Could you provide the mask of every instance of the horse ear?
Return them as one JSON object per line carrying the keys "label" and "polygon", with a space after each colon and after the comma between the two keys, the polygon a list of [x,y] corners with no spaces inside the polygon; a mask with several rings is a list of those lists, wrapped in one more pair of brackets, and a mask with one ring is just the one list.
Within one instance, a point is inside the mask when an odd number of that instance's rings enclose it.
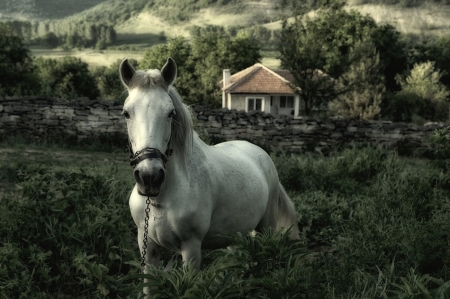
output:
{"label": "horse ear", "polygon": [[122,83],[128,88],[129,86],[129,84],[132,78],[136,72],[135,70],[128,61],[128,59],[124,59],[121,63],[119,68],[119,72]]}
{"label": "horse ear", "polygon": [[163,78],[168,85],[172,85],[174,82],[176,78],[177,74],[177,66],[174,60],[170,57],[167,60],[167,61],[161,70],[161,74]]}

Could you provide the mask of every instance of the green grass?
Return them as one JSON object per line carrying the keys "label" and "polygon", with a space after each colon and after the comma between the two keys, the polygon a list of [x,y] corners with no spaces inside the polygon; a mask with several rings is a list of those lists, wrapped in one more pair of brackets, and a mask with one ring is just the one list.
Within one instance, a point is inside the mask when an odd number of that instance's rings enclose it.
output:
{"label": "green grass", "polygon": [[[295,203],[301,234],[300,242],[291,242],[285,233],[268,231],[256,237],[232,236],[236,248],[206,252],[200,272],[177,264],[170,270],[154,269],[146,276],[158,289],[158,298],[237,298],[366,298],[439,298],[438,293],[450,295],[450,222],[450,172],[447,152],[440,147],[434,148],[434,160],[398,156],[381,148],[351,146],[325,155],[317,153],[272,156],[284,185]],[[121,151],[121,139],[108,138],[99,143],[80,144],[49,141],[29,143],[29,139],[7,138],[0,142],[0,286],[0,298],[17,298],[18,293],[27,298],[137,298],[142,275],[138,274],[139,251],[127,202],[133,182],[126,154]],[[448,146],[448,140],[441,137],[442,145]]]}

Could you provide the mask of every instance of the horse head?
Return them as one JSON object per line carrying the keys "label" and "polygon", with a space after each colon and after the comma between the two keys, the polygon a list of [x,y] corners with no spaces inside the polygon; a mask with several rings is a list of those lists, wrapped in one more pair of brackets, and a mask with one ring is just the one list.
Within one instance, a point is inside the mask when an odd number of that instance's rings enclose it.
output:
{"label": "horse head", "polygon": [[129,63],[127,59],[123,60],[119,69],[121,81],[127,89],[129,95],[124,104],[122,113],[126,119],[131,155],[130,165],[134,168],[133,174],[140,195],[154,197],[159,194],[166,175],[166,164],[171,153],[171,143],[173,127],[177,113],[177,107],[169,93],[171,86],[175,80],[177,73],[177,66],[173,59],[169,58],[161,70],[136,71]]}

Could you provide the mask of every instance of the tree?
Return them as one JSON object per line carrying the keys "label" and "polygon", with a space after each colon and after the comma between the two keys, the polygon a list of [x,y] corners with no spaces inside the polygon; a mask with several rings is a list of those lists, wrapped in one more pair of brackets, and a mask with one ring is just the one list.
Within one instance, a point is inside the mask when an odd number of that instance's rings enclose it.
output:
{"label": "tree", "polygon": [[380,106],[386,90],[383,77],[380,71],[380,62],[379,55],[376,51],[374,44],[370,41],[360,41],[355,45],[350,54],[351,58],[354,62],[347,71],[339,78],[336,89],[346,91],[338,95],[337,99],[331,101],[329,107],[331,112],[347,117],[368,120],[374,119],[381,111]]}
{"label": "tree", "polygon": [[161,68],[165,63],[168,57],[172,57],[176,62],[178,70],[177,78],[174,85],[185,100],[190,100],[190,92],[192,88],[195,88],[195,78],[193,78],[194,68],[192,61],[192,50],[191,46],[186,39],[180,36],[168,40],[168,43],[155,46],[145,52],[142,59],[139,64],[139,68],[144,69],[150,69]]}
{"label": "tree", "polygon": [[192,59],[194,67],[194,77],[196,80],[194,88],[191,93],[191,99],[202,99],[202,104],[211,104],[215,106],[220,106],[221,90],[216,86],[222,76],[223,69],[230,69],[232,73],[239,71],[261,61],[261,57],[259,45],[253,41],[251,37],[244,32],[233,37],[222,27],[214,26],[208,26],[206,27],[195,27],[191,30],[192,44]]}
{"label": "tree", "polygon": [[[319,78],[313,75],[317,70],[321,70],[333,78],[338,78],[347,71],[357,57],[353,57],[349,55],[356,43],[364,38],[372,41],[379,55],[381,72],[392,81],[394,77],[391,70],[399,70],[399,65],[402,69],[406,64],[406,56],[403,45],[399,41],[399,34],[390,26],[378,26],[371,17],[362,15],[356,11],[348,12],[338,6],[337,8],[317,10],[315,18],[299,16],[293,24],[284,20],[280,40],[280,55],[282,67],[290,70],[294,77],[293,82],[305,104],[307,114],[315,107],[319,107],[335,97],[342,91],[337,90],[327,81],[326,77]],[[396,88],[394,83],[392,89]]]}
{"label": "tree", "polygon": [[160,68],[169,56],[173,58],[176,62],[178,67],[178,75],[175,86],[186,101],[190,103],[198,103],[219,106],[221,102],[221,92],[217,85],[222,75],[222,71],[227,68],[234,72],[239,71],[260,61],[261,57],[258,45],[252,41],[250,37],[243,32],[233,37],[221,27],[215,26],[208,26],[204,28],[193,27],[191,32],[192,40],[192,45],[187,42],[183,37],[179,37],[172,39],[166,44],[156,46],[145,52],[143,59],[138,66],[141,68]]}
{"label": "tree", "polygon": [[59,40],[57,36],[52,32],[48,32],[45,36],[40,39],[41,43],[44,47],[52,49],[57,47],[59,43]]}
{"label": "tree", "polygon": [[398,83],[403,89],[391,97],[391,100],[385,109],[387,111],[383,114],[389,114],[394,121],[411,121],[415,115],[426,120],[447,120],[449,109],[449,101],[450,91],[440,80],[444,73],[435,67],[435,63],[431,61],[422,63],[417,63],[406,78],[399,75],[397,77]]}
{"label": "tree", "polygon": [[373,27],[370,34],[371,40],[375,46],[380,59],[380,70],[385,79],[386,90],[391,92],[401,90],[395,78],[396,74],[403,72],[408,67],[408,50],[407,45],[404,41],[402,35],[392,26],[388,24]]}
{"label": "tree", "polygon": [[34,72],[33,61],[27,48],[25,48],[21,38],[13,34],[8,26],[0,22],[0,95],[19,96],[21,95],[32,94],[39,88],[37,78]]}
{"label": "tree", "polygon": [[42,84],[41,94],[47,96],[56,96],[67,100],[82,97],[97,98],[99,94],[99,91],[96,85],[95,79],[89,71],[87,63],[83,62],[78,58],[66,56],[59,60],[51,59],[37,58],[35,61],[38,75]]}
{"label": "tree", "polygon": [[[100,98],[108,100],[112,100],[120,102],[124,102],[127,96],[126,92],[123,87],[122,83],[118,74],[119,67],[122,60],[119,59],[109,67],[99,67],[94,70],[93,74],[97,81],[97,86],[99,90],[100,94]],[[138,63],[135,59],[129,59],[128,61],[135,67],[137,67]]]}
{"label": "tree", "polygon": [[414,93],[423,99],[429,100],[433,102],[442,102],[447,100],[450,94],[448,88],[440,82],[440,80],[444,74],[439,69],[435,69],[435,62],[431,61],[427,61],[427,62],[415,64],[409,76],[404,79],[400,76],[397,77],[402,88],[402,92]]}

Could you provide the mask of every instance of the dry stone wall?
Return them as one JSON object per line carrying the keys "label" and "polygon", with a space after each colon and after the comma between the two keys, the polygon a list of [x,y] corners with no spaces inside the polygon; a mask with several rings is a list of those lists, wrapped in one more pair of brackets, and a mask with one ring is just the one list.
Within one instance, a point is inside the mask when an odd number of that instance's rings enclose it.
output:
{"label": "dry stone wall", "polygon": [[[249,113],[242,111],[223,109],[206,109],[200,106],[194,106],[192,110],[195,114],[197,131],[217,140],[230,140],[241,139],[250,141],[268,148],[280,149],[288,151],[297,152],[317,147],[324,149],[329,149],[348,142],[379,144],[392,148],[400,146],[415,148],[426,144],[430,135],[437,129],[442,128],[449,125],[441,123],[431,123],[424,126],[419,126],[411,124],[393,123],[388,121],[358,121],[336,118],[332,118],[325,121],[314,118],[304,117],[300,119],[294,119],[290,117],[280,117],[276,118],[269,114],[254,111]],[[126,122],[121,114],[122,104],[110,101],[92,100],[83,98],[68,102],[53,98],[33,97],[21,98],[0,98],[0,133],[5,135],[20,134],[26,133],[37,138],[49,136],[75,136],[80,139],[87,138],[95,138],[103,134],[113,134],[126,137]]]}
{"label": "dry stone wall", "polygon": [[414,124],[394,123],[390,121],[365,121],[336,118],[330,118],[325,121],[316,118],[304,117],[296,119],[286,116],[276,118],[270,114],[255,111],[248,113],[241,111],[223,109],[205,110],[201,107],[194,107],[197,118],[197,130],[200,134],[204,132],[211,137],[226,140],[242,139],[251,141],[257,144],[275,149],[296,152],[318,148],[326,150],[344,144],[352,142],[362,144],[383,145],[392,149],[400,147],[412,150],[429,143],[429,137],[437,129],[442,129],[450,124],[441,123],[429,123],[423,126],[419,126]]}
{"label": "dry stone wall", "polygon": [[9,135],[19,133],[24,133],[39,138],[46,136],[68,136],[73,135],[79,138],[94,138],[102,134],[121,134],[126,135],[126,124],[121,114],[122,108],[122,104],[109,101],[100,101],[83,98],[68,102],[53,98],[33,97],[25,97],[23,98],[0,98],[0,133]]}

